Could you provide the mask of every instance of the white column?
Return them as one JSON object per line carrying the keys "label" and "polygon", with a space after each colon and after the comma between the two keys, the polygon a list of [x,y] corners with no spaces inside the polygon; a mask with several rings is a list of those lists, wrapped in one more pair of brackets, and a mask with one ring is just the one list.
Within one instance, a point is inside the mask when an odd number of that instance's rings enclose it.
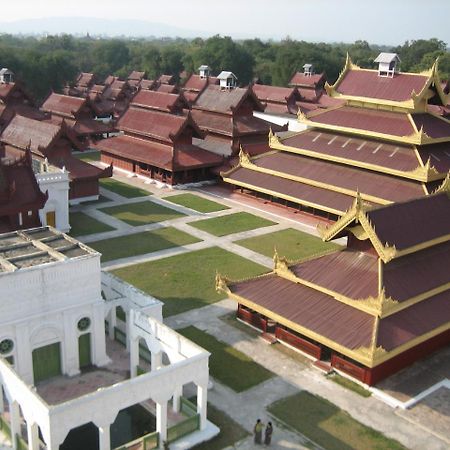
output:
{"label": "white column", "polygon": [[110,339],[113,340],[114,340],[114,331],[117,324],[116,311],[116,307],[112,307],[109,315],[108,324],[108,334]]}
{"label": "white column", "polygon": [[125,311],[126,327],[126,348],[128,352],[130,349],[130,339],[132,334],[131,330],[132,324],[132,316],[131,311]]}
{"label": "white column", "polygon": [[156,430],[159,434],[160,448],[163,448],[163,444],[167,439],[167,401],[161,402],[163,403],[156,402]]}
{"label": "white column", "polygon": [[111,361],[106,352],[105,326],[104,321],[105,317],[104,306],[104,302],[102,301],[93,306],[93,319],[91,327],[91,339],[92,360],[93,364],[100,367],[107,365]]}
{"label": "white column", "polygon": [[0,382],[0,413],[1,415],[4,411],[5,410],[4,405],[4,399],[3,388]]}
{"label": "white column", "polygon": [[20,415],[19,404],[15,401],[11,401],[10,404],[10,421],[11,435],[11,439],[13,447],[14,450],[17,450],[17,442],[16,435],[20,435]]}
{"label": "white column", "polygon": [[130,339],[129,351],[130,363],[130,377],[133,378],[137,376],[137,367],[139,364],[139,339]]}
{"label": "white column", "polygon": [[152,350],[151,355],[151,371],[156,370],[160,368],[162,364],[162,355],[161,351],[157,352],[153,352]]}
{"label": "white column", "polygon": [[111,450],[110,435],[110,426],[109,424],[98,428],[99,432],[99,450]]}
{"label": "white column", "polygon": [[179,412],[180,410],[180,399],[182,395],[183,391],[183,387],[182,386],[176,388],[174,393],[173,396],[172,405],[174,413],[175,412]]}
{"label": "white column", "polygon": [[74,321],[73,312],[63,312],[64,334],[64,339],[60,346],[64,346],[64,352],[61,353],[64,358],[62,364],[64,373],[69,376],[74,376],[80,374],[79,361],[79,351],[77,327],[77,323]]}
{"label": "white column", "polygon": [[203,385],[197,385],[197,412],[200,416],[200,430],[204,430],[206,426],[207,420],[207,384]]}
{"label": "white column", "polygon": [[31,450],[39,450],[39,433],[38,424],[34,423],[27,422],[27,429],[28,445],[28,449]]}

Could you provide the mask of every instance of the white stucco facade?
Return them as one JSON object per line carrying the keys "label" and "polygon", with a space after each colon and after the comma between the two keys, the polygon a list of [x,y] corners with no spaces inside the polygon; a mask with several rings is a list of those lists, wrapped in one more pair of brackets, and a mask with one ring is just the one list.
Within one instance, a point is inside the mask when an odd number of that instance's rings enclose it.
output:
{"label": "white stucco facade", "polygon": [[[198,442],[216,434],[219,430],[206,420],[207,389],[209,378],[208,362],[209,354],[162,323],[162,303],[100,269],[100,254],[75,240],[47,227],[0,235],[0,343],[7,341],[14,343],[12,350],[0,355],[0,414],[5,410],[3,392],[7,402],[12,435],[19,434],[25,423],[27,428],[27,438],[30,450],[39,450],[44,443],[46,450],[57,450],[72,429],[91,422],[99,428],[99,450],[111,450],[110,427],[122,409],[150,400],[156,404],[156,429],[161,447],[167,438],[168,420],[168,402],[172,400],[172,408],[178,408],[184,385],[193,383],[197,386]],[[80,374],[79,338],[82,333],[90,333],[90,360],[94,369],[111,370],[112,361],[107,353],[107,339],[113,339],[120,324],[124,329],[129,359],[129,376],[114,382],[86,392],[75,398],[64,398],[60,401],[49,400],[35,381],[33,351],[58,342],[60,350],[61,374],[45,382],[50,393],[52,379],[72,381]],[[151,365],[148,371],[138,376],[138,367],[140,363],[139,348],[143,341],[151,358]],[[116,312],[119,305],[126,314],[126,321],[119,324]],[[105,319],[107,323],[109,338],[105,335]],[[80,319],[87,327],[80,328]],[[39,429],[44,442],[39,439]]]}
{"label": "white stucco facade", "polygon": [[[44,193],[48,192],[49,197],[43,209],[38,212],[43,226],[53,226],[63,232],[70,232],[69,215],[69,174],[66,170],[55,167],[45,162],[37,161],[33,163],[33,167],[40,190]],[[50,223],[53,219],[55,223]]]}

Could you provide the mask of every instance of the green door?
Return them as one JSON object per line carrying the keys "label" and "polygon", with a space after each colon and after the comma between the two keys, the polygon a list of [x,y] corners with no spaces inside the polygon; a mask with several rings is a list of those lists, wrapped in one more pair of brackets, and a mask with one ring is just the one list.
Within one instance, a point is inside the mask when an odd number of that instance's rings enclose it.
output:
{"label": "green door", "polygon": [[90,333],[86,333],[79,337],[79,365],[80,369],[84,368],[91,365],[91,342]]}
{"label": "green door", "polygon": [[61,375],[61,360],[60,343],[56,343],[36,349],[32,353],[33,364],[34,380],[35,384],[39,382],[58,375]]}

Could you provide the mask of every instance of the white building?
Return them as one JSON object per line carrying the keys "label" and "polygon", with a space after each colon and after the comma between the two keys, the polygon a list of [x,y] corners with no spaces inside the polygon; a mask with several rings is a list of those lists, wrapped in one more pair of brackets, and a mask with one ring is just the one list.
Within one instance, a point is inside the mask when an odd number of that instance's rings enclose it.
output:
{"label": "white building", "polygon": [[52,165],[47,162],[33,159],[32,164],[33,170],[40,189],[44,193],[48,192],[49,197],[43,209],[39,211],[39,214],[42,225],[47,226],[52,226],[65,233],[70,231],[69,216],[69,190],[70,186],[69,173],[65,170]]}
{"label": "white building", "polygon": [[[138,404],[157,419],[155,429],[138,439],[146,440],[148,448],[162,447],[164,441],[172,440],[186,432],[191,434],[171,444],[171,448],[187,448],[217,434],[218,429],[206,420],[209,353],[162,324],[162,303],[131,286],[100,270],[100,254],[72,238],[49,227],[0,234],[0,411],[3,421],[9,422],[12,436],[28,441],[29,450],[57,450],[70,439],[75,438],[82,427],[96,427],[99,450],[108,450],[122,446],[127,442],[112,442],[110,427],[114,427],[119,413]],[[182,399],[183,387],[193,383],[197,389],[197,406],[190,407],[191,415],[184,415],[186,400]],[[16,450],[20,442],[14,437],[13,444]],[[105,322],[109,337],[105,337]],[[123,341],[123,348],[116,340]]]}

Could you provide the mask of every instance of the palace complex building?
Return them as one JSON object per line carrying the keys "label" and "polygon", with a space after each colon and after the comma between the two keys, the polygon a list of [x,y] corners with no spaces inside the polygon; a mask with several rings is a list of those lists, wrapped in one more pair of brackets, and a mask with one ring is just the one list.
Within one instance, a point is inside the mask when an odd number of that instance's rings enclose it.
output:
{"label": "palace complex building", "polygon": [[320,228],[322,238],[327,241],[347,236],[347,247],[295,262],[289,262],[275,254],[274,269],[271,273],[247,280],[235,282],[217,275],[216,288],[224,292],[238,303],[237,317],[312,357],[367,384],[372,385],[450,342],[450,180],[447,176],[445,184],[432,195],[385,206],[368,205],[358,194],[349,210],[332,225]]}
{"label": "palace complex building", "polygon": [[[436,63],[428,72],[420,74],[402,73],[397,70],[398,56],[390,54],[382,54],[379,70],[362,69],[354,65],[348,56],[344,69],[333,85],[324,85],[329,98],[340,102],[331,107],[315,109],[305,114],[300,107],[298,120],[308,127],[302,132],[271,133],[269,140],[270,151],[253,157],[242,151],[238,166],[222,173],[223,180],[241,191],[295,208],[336,219],[344,215],[359,193],[364,201],[374,206],[386,205],[429,195],[442,184],[450,168],[450,121],[441,113],[449,101],[449,95],[443,91]],[[391,69],[383,71],[386,58]]]}

